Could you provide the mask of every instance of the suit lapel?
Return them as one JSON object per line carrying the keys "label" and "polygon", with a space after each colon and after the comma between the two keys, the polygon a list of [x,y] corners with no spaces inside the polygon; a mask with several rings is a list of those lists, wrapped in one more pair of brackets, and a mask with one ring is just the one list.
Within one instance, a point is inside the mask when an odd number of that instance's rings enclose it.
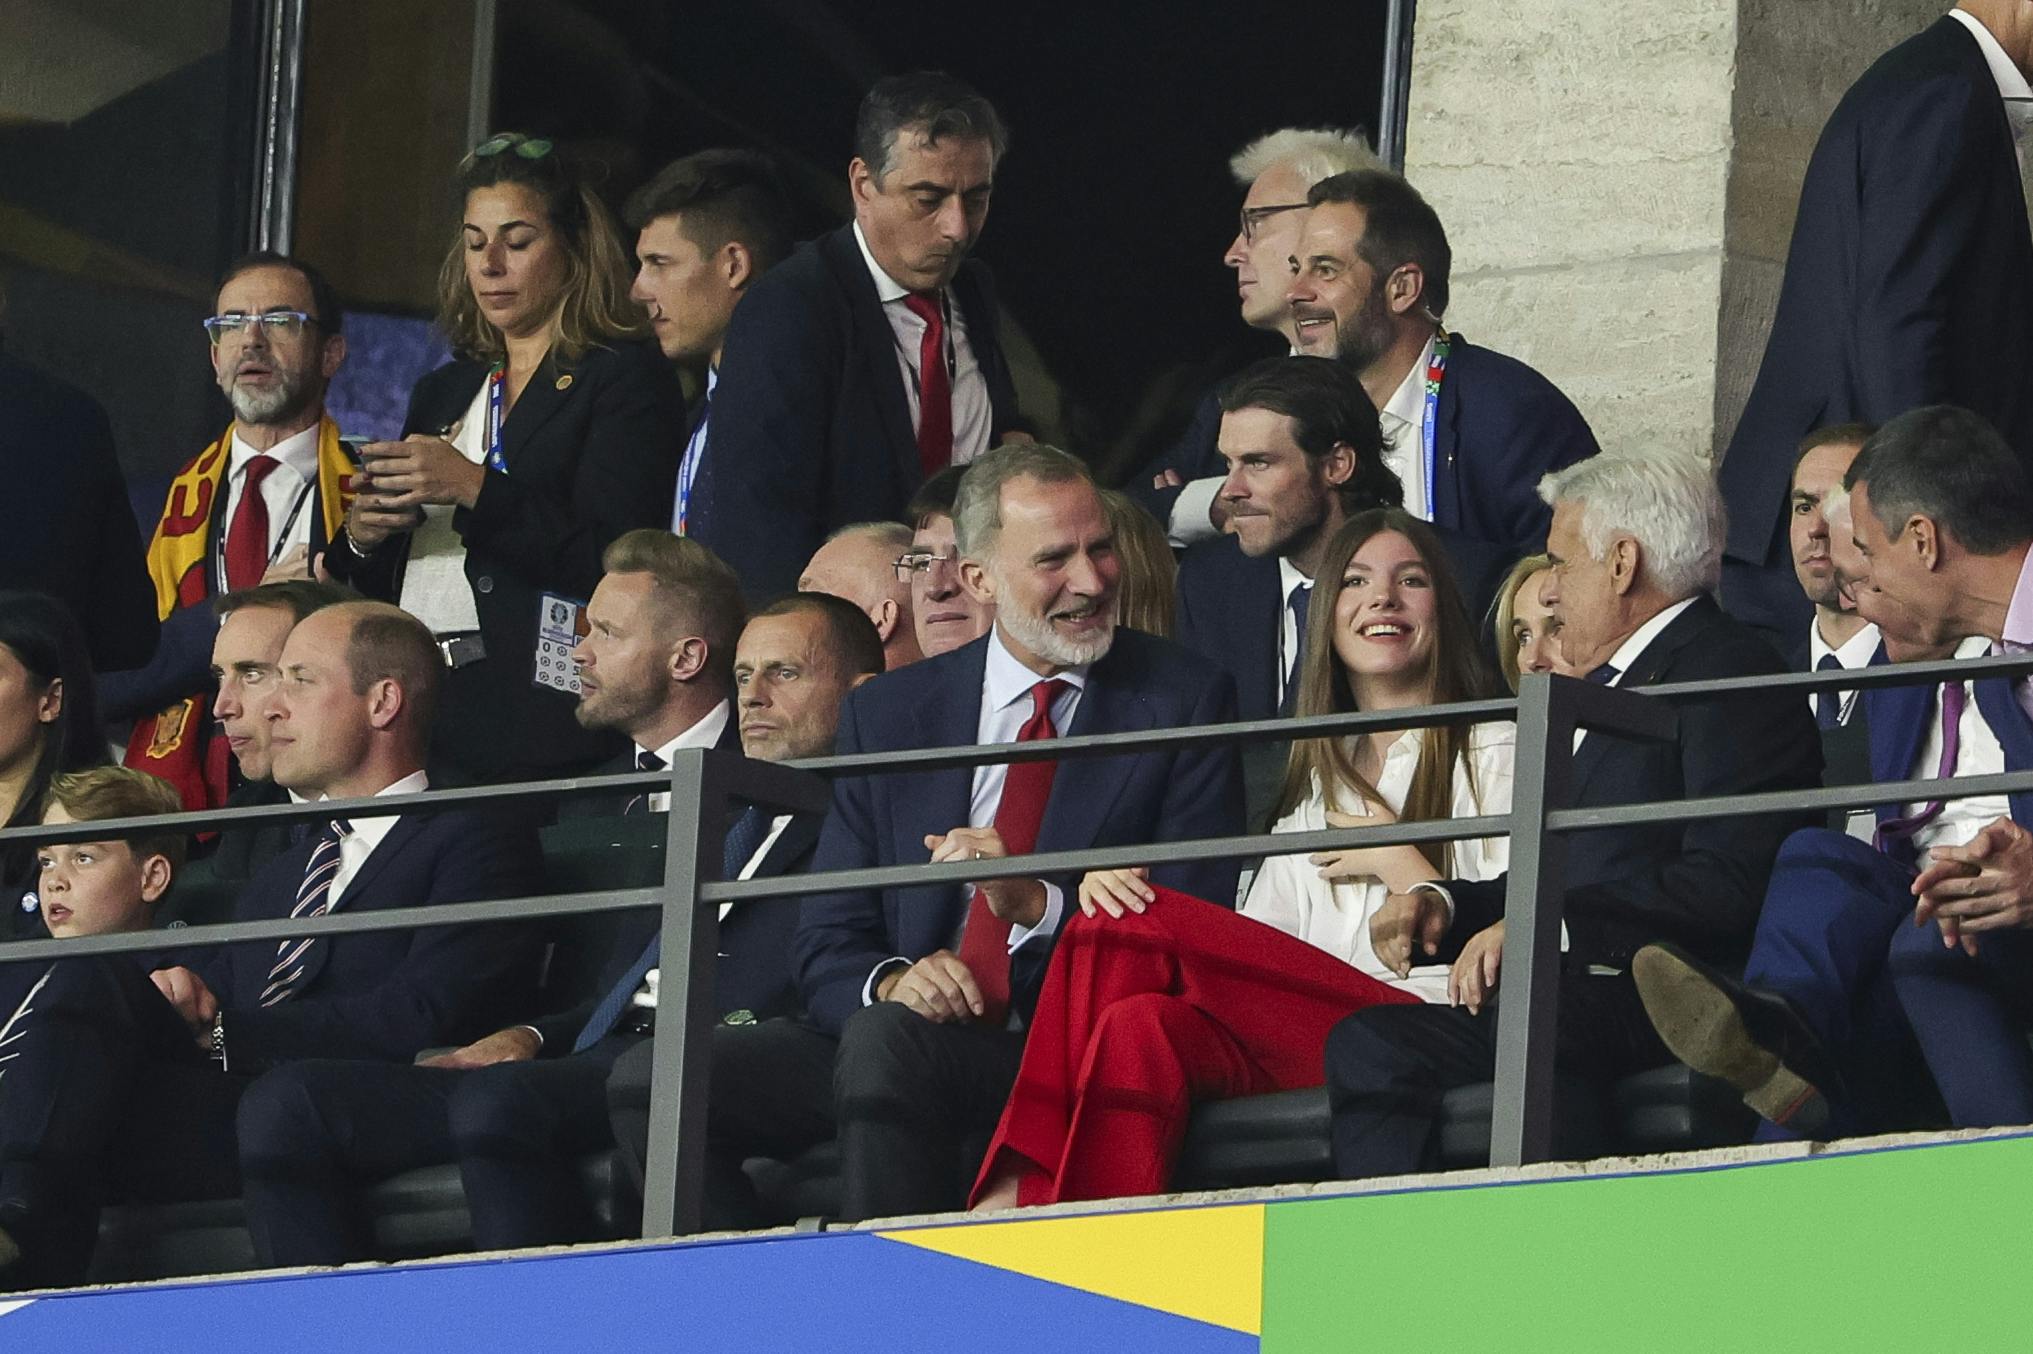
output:
{"label": "suit lapel", "polygon": [[[894,790],[908,798],[894,817],[902,829],[893,844],[897,862],[925,860],[924,836],[945,833],[969,822],[974,771],[965,767],[940,770],[898,781]],[[931,685],[915,707],[916,747],[967,747],[977,742],[988,640],[977,640],[962,650],[968,661],[955,665],[947,679]],[[897,935],[922,934],[947,938],[958,928],[968,892],[957,884],[940,889],[942,916],[933,917],[925,906],[906,908],[895,924]],[[937,948],[946,942],[938,938],[930,948]]]}
{"label": "suit lapel", "polygon": [[[1431,489],[1434,505],[1434,525],[1446,529],[1458,529],[1461,524],[1459,471],[1461,358],[1468,344],[1459,334],[1453,334],[1448,365],[1443,373],[1439,398],[1435,410],[1435,464]],[[1410,451],[1423,459],[1423,440]]]}
{"label": "suit lapel", "polygon": [[[1140,758],[1133,756],[1070,757],[1058,764],[1037,840],[1037,851],[1082,849],[1093,844]],[[1090,678],[1066,736],[1106,732],[1133,732],[1151,729],[1155,724],[1146,700],[1112,679],[1118,674],[1106,658],[1090,670]]]}
{"label": "suit lapel", "polygon": [[[1287,600],[1281,595],[1282,577],[1274,557],[1250,558],[1235,550],[1237,565],[1232,575],[1236,601],[1227,614],[1240,620],[1234,639],[1239,644],[1251,644],[1250,637],[1263,646],[1262,652],[1249,656],[1241,666],[1250,690],[1237,692],[1240,709],[1278,710],[1282,693],[1282,676],[1279,649]],[[1267,628],[1260,619],[1253,622],[1242,618],[1259,618],[1272,616],[1272,624]]]}
{"label": "suit lapel", "polygon": [[333,910],[358,910],[365,900],[371,900],[374,882],[392,860],[422,831],[427,819],[417,814],[407,814],[398,818],[380,843],[372,850],[334,904]]}
{"label": "suit lapel", "polygon": [[989,394],[991,407],[991,448],[1012,420],[1012,411],[1004,404],[1014,399],[1005,358],[1000,349],[998,316],[994,304],[985,291],[983,265],[971,261],[959,271],[952,286],[955,303],[961,311],[966,327],[966,335]]}
{"label": "suit lapel", "polygon": [[548,355],[525,387],[508,414],[502,430],[503,453],[512,473],[538,430],[571,401],[576,382],[572,373],[561,364],[554,353]]}
{"label": "suit lapel", "polygon": [[754,871],[752,878],[775,878],[790,873],[815,848],[823,822],[823,815],[795,813]]}
{"label": "suit lapel", "polygon": [[[1704,594],[1672,621],[1645,647],[1618,681],[1619,687],[1636,688],[1660,681],[1676,656],[1706,628],[1716,611],[1715,603]],[[1608,751],[1620,741],[1616,736],[1595,732],[1585,737],[1573,761],[1573,802],[1584,803],[1587,784]]]}
{"label": "suit lapel", "polygon": [[[2013,691],[2013,681],[2002,678],[1989,678],[1973,684],[1975,697],[1982,715],[2002,747],[2005,770],[2016,772],[2033,768],[2033,727]],[[2024,792],[2009,796],[2013,821],[2024,825],[2033,824],[2033,793]]]}
{"label": "suit lapel", "polygon": [[823,255],[844,292],[855,337],[891,448],[893,461],[903,473],[905,484],[915,484],[921,479],[915,432],[896,354],[897,340],[850,225],[822,239]]}

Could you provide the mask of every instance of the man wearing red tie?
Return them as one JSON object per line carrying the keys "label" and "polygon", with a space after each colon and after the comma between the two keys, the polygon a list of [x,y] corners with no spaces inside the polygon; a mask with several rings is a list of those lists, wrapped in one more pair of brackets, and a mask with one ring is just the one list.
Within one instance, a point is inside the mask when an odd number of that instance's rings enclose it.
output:
{"label": "man wearing red tie", "polygon": [[[1016,1073],[1026,1024],[1075,877],[1045,877],[834,892],[807,900],[793,950],[805,1018],[716,1029],[709,1109],[708,1225],[750,1225],[764,1220],[739,1165],[752,1156],[788,1158],[837,1135],[841,1166],[840,1216],[856,1219],[957,1209]],[[1185,727],[1234,719],[1233,679],[1183,648],[1115,625],[1118,565],[1100,496],[1082,463],[1052,448],[1014,444],[983,455],[963,478],[955,513],[963,586],[996,609],[995,627],[978,641],[866,682],[843,704],[838,753],[1016,743],[1096,733]],[[963,860],[1224,835],[1241,830],[1241,779],[1232,747],[1161,751],[839,779],[814,860],[815,871]],[[1237,878],[1234,862],[1199,862],[1154,870],[1168,886],[1232,906]]]}
{"label": "man wearing red tie", "polygon": [[833,529],[852,522],[897,519],[914,489],[932,473],[986,452],[1017,424],[1016,395],[996,331],[996,303],[987,269],[968,257],[985,223],[1005,132],[989,101],[949,75],[922,72],[878,81],[861,104],[849,174],[855,220],[803,246],[755,284],[729,324],[718,381],[698,537],[735,568],[752,598],[793,591],[800,568]]}

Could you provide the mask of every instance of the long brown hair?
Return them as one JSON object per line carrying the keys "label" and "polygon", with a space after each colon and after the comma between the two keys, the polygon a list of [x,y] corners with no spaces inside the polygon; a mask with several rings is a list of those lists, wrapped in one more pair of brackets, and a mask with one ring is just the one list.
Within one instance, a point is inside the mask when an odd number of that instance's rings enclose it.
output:
{"label": "long brown hair", "polygon": [[[504,184],[521,186],[537,196],[566,253],[567,270],[556,315],[552,355],[569,362],[594,347],[642,334],[644,314],[629,297],[632,268],[611,212],[579,171],[550,143],[510,133],[491,137],[463,159],[452,180],[461,211],[472,191]],[[466,242],[462,228],[456,229],[438,277],[438,325],[456,351],[471,358],[498,359],[506,352],[501,334],[481,312],[465,272]],[[524,153],[531,147],[544,148],[535,155]]]}
{"label": "long brown hair", "polygon": [[[1410,541],[1426,569],[1434,593],[1436,631],[1425,675],[1431,704],[1443,704],[1484,698],[1496,692],[1495,680],[1477,642],[1474,627],[1441,542],[1430,526],[1399,508],[1383,508],[1357,513],[1328,541],[1308,608],[1307,636],[1296,709],[1299,716],[1349,712],[1359,709],[1350,677],[1334,650],[1334,615],[1351,558],[1372,538],[1386,532],[1398,532]],[[1298,739],[1293,745],[1277,811],[1280,816],[1298,806],[1318,783],[1329,808],[1341,808],[1343,791],[1352,790],[1367,801],[1382,802],[1374,786],[1356,770],[1352,737]],[[1440,819],[1452,816],[1454,766],[1459,762],[1467,766],[1468,728],[1438,725],[1419,731],[1422,741],[1417,767],[1398,817],[1402,822]],[[1444,842],[1418,848],[1437,869],[1449,871],[1452,852]]]}
{"label": "long brown hair", "polygon": [[1104,489],[1100,491],[1110,524],[1121,572],[1118,594],[1118,622],[1124,626],[1169,639],[1173,633],[1176,615],[1177,563],[1162,526],[1147,510],[1118,490]]}

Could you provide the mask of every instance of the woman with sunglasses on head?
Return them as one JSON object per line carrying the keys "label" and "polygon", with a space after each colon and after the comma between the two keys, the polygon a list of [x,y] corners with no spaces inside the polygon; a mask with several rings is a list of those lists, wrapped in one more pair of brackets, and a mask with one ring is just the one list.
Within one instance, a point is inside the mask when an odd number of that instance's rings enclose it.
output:
{"label": "woman with sunglasses on head", "polygon": [[[976,1208],[1152,1194],[1164,1191],[1194,1102],[1321,1085],[1326,1034],[1345,1015],[1372,1004],[1450,1001],[1453,980],[1447,965],[1413,965],[1412,947],[1380,921],[1387,895],[1447,877],[1493,878],[1507,863],[1507,841],[1501,838],[1419,846],[1390,846],[1267,858],[1238,914],[1209,902],[1153,888],[1142,869],[1092,872],[1079,885],[1079,913],[1063,925],[1036,1009],[1017,1080],[976,1185]],[[1399,709],[1485,698],[1494,689],[1443,548],[1430,527],[1397,508],[1359,513],[1327,546],[1310,611],[1297,710],[1303,715]],[[1504,722],[1296,741],[1273,832],[1300,832],[1508,812],[1514,730]]]}
{"label": "woman with sunglasses on head", "polygon": [[[20,827],[39,824],[43,798],[53,777],[61,773],[103,764],[109,759],[99,723],[95,685],[82,630],[62,604],[42,593],[0,590],[0,827]],[[0,851],[0,903],[7,915],[0,923],[0,939],[40,937],[45,934],[35,893],[36,851],[28,846]]]}
{"label": "woman with sunglasses on head", "polygon": [[641,338],[641,314],[628,297],[631,268],[611,215],[587,181],[551,142],[507,133],[482,143],[461,163],[453,180],[462,205],[461,224],[439,275],[439,321],[458,355],[415,386],[402,441],[365,445],[359,494],[325,565],[333,576],[405,607],[432,628],[451,668],[435,721],[433,762],[457,777],[487,781],[534,778],[595,764],[614,751],[614,737],[578,727],[570,653],[580,612],[599,580],[604,547],[629,529],[668,526],[683,426],[682,399],[674,372],[654,343]]}

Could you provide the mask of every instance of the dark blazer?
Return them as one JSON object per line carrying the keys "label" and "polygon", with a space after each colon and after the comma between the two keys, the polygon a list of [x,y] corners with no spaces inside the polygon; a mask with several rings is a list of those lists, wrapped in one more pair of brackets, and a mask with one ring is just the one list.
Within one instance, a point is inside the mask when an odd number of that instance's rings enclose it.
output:
{"label": "dark blazer", "polygon": [[[307,974],[292,998],[265,1009],[258,1003],[278,950],[274,943],[253,943],[213,951],[196,966],[224,1010],[229,1067],[236,1072],[253,1072],[284,1060],[313,1057],[406,1061],[425,1048],[462,1044],[497,1029],[531,1003],[538,958],[535,931],[512,923],[342,935],[318,940],[306,955]],[[354,912],[529,895],[542,891],[544,874],[534,832],[516,816],[492,810],[402,816],[349,882],[335,910]],[[239,898],[236,921],[286,918],[294,907],[316,838],[309,835],[262,867]]]}
{"label": "dark blazer", "polygon": [[[1790,831],[1815,824],[1817,814],[1793,814],[1595,830],[1572,835],[1568,849],[1565,918],[1570,940],[1569,967],[1598,964],[1627,969],[1636,949],[1655,940],[1674,941],[1717,963],[1738,963],[1747,954],[1777,849]],[[1663,744],[1588,733],[1574,762],[1573,783],[1576,806],[1585,807],[1817,787],[1822,763],[1815,722],[1799,692],[1774,690],[1705,703],[1679,703],[1677,737]],[[1759,635],[1728,617],[1705,595],[1668,625],[1632,663],[1619,684],[1625,686],[1780,673],[1784,665]],[[1457,904],[1450,942],[1457,943],[1502,918],[1507,878],[1447,885]]]}
{"label": "dark blazer", "polygon": [[1169,531],[1173,508],[1184,486],[1153,487],[1156,477],[1168,470],[1177,470],[1185,481],[1227,473],[1217,448],[1221,415],[1219,384],[1202,396],[1181,436],[1140,469],[1122,487],[1123,492],[1151,512]]}
{"label": "dark blazer", "polygon": [[[1866,690],[1862,703],[1869,718],[1871,778],[1879,783],[1934,775],[1937,768],[1915,766],[1930,731],[1938,721],[1938,686],[1922,684]],[[2008,773],[2033,769],[2033,727],[2016,701],[2010,679],[1991,678],[1973,683],[1975,698],[1983,717],[1999,740]],[[1888,856],[1911,868],[1916,865],[1916,854],[1909,838],[1893,837],[1881,845]],[[2012,821],[2033,826],[2033,791],[2009,796]],[[1904,804],[1879,805],[1875,812],[1880,825],[1904,814]]]}
{"label": "dark blazer", "polygon": [[[1243,821],[1242,791],[1235,749],[1228,747],[1073,758],[1059,764],[1035,849],[1039,852],[1202,838],[1235,833]],[[969,892],[958,884],[818,895],[806,901],[794,943],[794,967],[809,1019],[820,1029],[835,1034],[861,1003],[863,985],[879,963],[897,957],[915,960],[950,944],[965,918]],[[1094,665],[1067,734],[1154,730],[1225,722],[1234,718],[1234,686],[1226,675],[1172,643],[1121,628],[1108,654]],[[832,806],[813,864],[815,872],[925,861],[924,836],[967,824],[973,771],[961,768],[936,772],[836,778]],[[977,736],[988,636],[955,650],[877,677],[851,693],[843,706],[836,750],[841,754],[973,744]],[[1238,873],[1234,861],[1157,867],[1153,881],[1231,907]],[[1032,1008],[1049,956],[1048,944],[1019,950],[1012,963],[1012,1000],[1019,1012]],[[1060,879],[1070,909],[1078,876]]]}
{"label": "dark blazer", "polygon": [[[489,781],[532,779],[590,767],[617,750],[618,735],[584,730],[576,723],[574,697],[533,683],[541,596],[549,591],[584,603],[600,580],[602,551],[628,529],[668,528],[684,419],[678,379],[655,345],[631,341],[590,349],[573,363],[548,356],[510,412],[502,430],[507,474],[489,470],[473,509],[457,509],[453,521],[467,548],[465,572],[473,587],[486,658],[448,672],[434,732],[434,755],[456,773]],[[477,359],[458,359],[426,375],[414,388],[404,432],[436,434],[465,415],[489,369]],[[397,599],[410,540],[406,535],[388,543],[364,566],[343,549],[328,554],[328,568],[370,595]]]}
{"label": "dark blazer", "polygon": [[[922,478],[907,394],[896,356],[896,341],[850,224],[807,243],[757,281],[736,309],[728,331],[694,505],[703,515],[689,530],[735,568],[751,598],[768,598],[794,590],[802,566],[833,529],[856,522],[897,519]],[[951,284],[992,405],[992,434],[1013,428],[1017,415],[1015,390],[997,332],[997,308],[990,274],[979,261],[969,260]]]}
{"label": "dark blazer", "polygon": [[1797,443],[1815,428],[1850,421],[1881,422],[1919,405],[1953,402],[1986,416],[2024,458],[2033,454],[2033,256],[2024,193],[2004,107],[1975,37],[1946,16],[1881,57],[1848,91],[1825,126],[1806,171],[1775,319],[1758,376],[1720,467],[1719,480],[1729,511],[1728,557],[1776,569],[1786,564],[1785,507]]}
{"label": "dark blazer", "polygon": [[0,498],[0,587],[47,592],[65,603],[85,630],[94,667],[101,671],[137,667],[148,660],[156,645],[157,620],[154,590],[146,571],[142,538],[130,507],[106,412],[88,395],[0,351],[0,467],[10,487]]}
{"label": "dark blazer", "polygon": [[1177,642],[1228,672],[1235,682],[1239,720],[1272,718],[1277,714],[1282,690],[1278,641],[1285,603],[1277,557],[1248,557],[1234,538],[1226,536],[1188,548],[1181,557],[1177,583]]}

